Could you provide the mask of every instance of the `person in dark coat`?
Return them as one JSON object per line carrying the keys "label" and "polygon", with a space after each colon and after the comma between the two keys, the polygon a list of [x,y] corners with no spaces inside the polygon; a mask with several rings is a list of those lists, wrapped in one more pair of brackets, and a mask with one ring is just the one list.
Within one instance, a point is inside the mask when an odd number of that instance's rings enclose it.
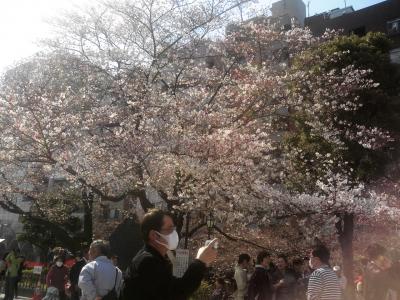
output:
{"label": "person in dark coat", "polygon": [[134,257],[126,272],[124,280],[124,286],[122,292],[122,299],[127,300],[137,299],[144,300],[183,300],[187,299],[198,289],[205,274],[208,265],[216,259],[216,252],[213,247],[216,239],[207,246],[199,249],[197,257],[189,266],[182,278],[177,278],[172,275],[172,271],[171,264],[166,256],[169,250],[174,250],[178,247],[179,239],[172,218],[167,213],[157,209],[151,209],[144,217],[141,225],[141,229],[145,244],[144,248]]}
{"label": "person in dark coat", "polygon": [[78,285],[79,277],[79,275],[82,269],[86,264],[87,262],[83,255],[81,251],[78,251],[75,256],[76,262],[70,269],[69,278],[71,285],[71,300],[79,300],[81,295],[81,293],[80,289]]}
{"label": "person in dark coat", "polygon": [[279,255],[277,262],[277,269],[273,276],[273,282],[276,296],[276,300],[293,300],[295,297],[296,281],[296,275],[294,271],[288,267],[288,258],[284,255]]}
{"label": "person in dark coat", "polygon": [[257,263],[255,268],[255,272],[253,274],[250,279],[248,290],[248,300],[272,300],[273,292],[270,277],[269,270],[271,263],[271,259],[269,253],[265,251],[261,251],[257,257]]}
{"label": "person in dark coat", "polygon": [[307,263],[307,266],[305,266],[305,259],[295,259],[292,264],[293,264],[293,269],[296,280],[295,297],[296,300],[306,300],[307,296],[307,291],[308,281],[310,274],[306,269],[309,268]]}
{"label": "person in dark coat", "polygon": [[15,298],[18,298],[19,286],[18,288],[19,283],[22,279],[23,275],[23,271],[25,267],[25,257],[21,255],[20,255],[17,257],[21,259],[20,266],[19,266],[17,279],[15,283]]}
{"label": "person in dark coat", "polygon": [[210,300],[227,300],[228,298],[227,292],[226,289],[226,284],[224,278],[217,278],[215,282],[215,288],[210,298]]}
{"label": "person in dark coat", "polygon": [[54,287],[58,289],[59,293],[59,299],[61,300],[65,300],[66,298],[66,294],[65,287],[68,280],[69,270],[64,264],[64,259],[62,256],[58,256],[55,260],[56,263],[51,267],[46,277],[46,283],[47,287]]}

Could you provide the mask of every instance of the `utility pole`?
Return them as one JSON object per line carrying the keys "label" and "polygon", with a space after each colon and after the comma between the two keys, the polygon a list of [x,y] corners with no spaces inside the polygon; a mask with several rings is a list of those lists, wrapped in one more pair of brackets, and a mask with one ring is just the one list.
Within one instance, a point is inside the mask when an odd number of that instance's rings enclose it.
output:
{"label": "utility pole", "polygon": [[307,5],[308,13],[308,17],[310,17],[310,5],[311,1],[308,1]]}
{"label": "utility pole", "polygon": [[345,5],[345,9],[347,6],[347,2],[348,1],[344,0]]}

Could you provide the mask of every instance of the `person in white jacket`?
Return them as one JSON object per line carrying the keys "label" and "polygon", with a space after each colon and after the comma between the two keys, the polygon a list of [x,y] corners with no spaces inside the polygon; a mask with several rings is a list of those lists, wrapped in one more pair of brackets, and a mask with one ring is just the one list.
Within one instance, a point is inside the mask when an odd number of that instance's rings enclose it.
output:
{"label": "person in white jacket", "polygon": [[250,256],[247,254],[240,254],[238,259],[238,263],[235,268],[235,272],[234,277],[236,284],[237,288],[234,294],[234,299],[237,300],[244,300],[247,294],[248,284],[247,270],[248,270],[250,262]]}

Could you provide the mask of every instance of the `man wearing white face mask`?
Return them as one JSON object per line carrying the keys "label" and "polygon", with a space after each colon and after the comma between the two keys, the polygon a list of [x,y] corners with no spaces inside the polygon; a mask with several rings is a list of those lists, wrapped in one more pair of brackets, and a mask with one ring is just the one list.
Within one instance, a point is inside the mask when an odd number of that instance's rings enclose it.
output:
{"label": "man wearing white face mask", "polygon": [[205,273],[207,266],[215,260],[216,256],[216,252],[213,247],[215,240],[205,247],[200,248],[197,254],[197,258],[189,267],[182,278],[177,278],[172,275],[172,269],[170,263],[166,257],[168,251],[177,249],[179,238],[172,219],[168,214],[158,209],[155,209],[148,212],[144,217],[141,225],[141,229],[145,244],[144,248],[135,256],[127,270],[124,280],[124,286],[122,296],[124,300],[185,300],[198,289]]}

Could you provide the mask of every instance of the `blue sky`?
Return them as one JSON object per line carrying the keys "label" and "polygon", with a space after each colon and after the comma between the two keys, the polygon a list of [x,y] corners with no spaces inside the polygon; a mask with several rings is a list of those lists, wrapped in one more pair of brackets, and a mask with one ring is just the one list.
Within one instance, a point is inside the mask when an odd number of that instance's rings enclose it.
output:
{"label": "blue sky", "polygon": [[[343,8],[345,4],[345,0],[310,0],[310,15],[312,15],[330,10],[339,7],[339,8]],[[377,3],[383,2],[383,0],[347,0],[347,6],[353,6],[356,10],[369,6],[373,5]],[[307,5],[308,0],[303,0],[303,2]]]}

